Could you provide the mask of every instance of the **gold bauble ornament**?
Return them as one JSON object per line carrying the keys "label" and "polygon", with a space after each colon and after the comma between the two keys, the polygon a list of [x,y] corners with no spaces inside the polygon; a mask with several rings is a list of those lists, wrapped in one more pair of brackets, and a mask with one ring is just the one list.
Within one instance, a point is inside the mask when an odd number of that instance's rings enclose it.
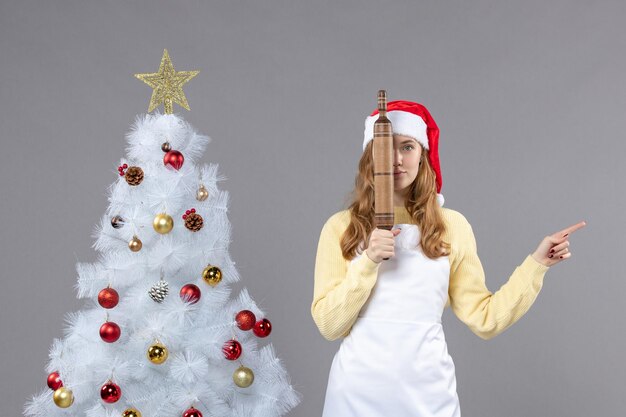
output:
{"label": "gold bauble ornament", "polygon": [[254,379],[254,375],[253,371],[249,368],[241,366],[236,369],[233,375],[233,380],[236,385],[242,388],[247,388],[253,383]]}
{"label": "gold bauble ornament", "polygon": [[169,233],[172,229],[174,224],[172,217],[165,213],[161,213],[156,216],[153,221],[153,227],[155,231],[161,234],[165,234]]}
{"label": "gold bauble ornament", "polygon": [[208,198],[209,194],[208,190],[206,189],[204,185],[201,185],[198,190],[197,192],[196,199],[199,201],[204,201]]}
{"label": "gold bauble ornament", "polygon": [[131,408],[127,409],[122,413],[122,417],[142,417],[141,413],[136,409],[134,408]]}
{"label": "gold bauble ornament", "polygon": [[149,347],[147,354],[148,359],[153,363],[159,365],[165,362],[168,357],[168,349],[161,343],[157,342]]}
{"label": "gold bauble ornament", "polygon": [[210,285],[214,287],[220,282],[222,278],[222,274],[221,270],[217,267],[209,264],[203,271],[202,276],[205,281]]}
{"label": "gold bauble ornament", "polygon": [[140,239],[135,235],[131,240],[128,245],[131,251],[136,252],[140,251],[142,247],[142,243]]}
{"label": "gold bauble ornament", "polygon": [[66,408],[70,407],[73,403],[74,399],[72,391],[65,387],[61,387],[54,391],[53,398],[54,402],[58,407],[62,408]]}

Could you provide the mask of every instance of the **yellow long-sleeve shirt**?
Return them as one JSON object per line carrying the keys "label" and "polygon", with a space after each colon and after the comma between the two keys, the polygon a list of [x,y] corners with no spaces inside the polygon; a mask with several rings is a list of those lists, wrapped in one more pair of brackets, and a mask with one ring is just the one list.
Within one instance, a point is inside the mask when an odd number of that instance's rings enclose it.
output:
{"label": "yellow long-sleeve shirt", "polygon": [[[444,239],[451,244],[449,289],[446,307],[450,306],[457,317],[469,327],[471,331],[483,339],[490,339],[503,332],[523,316],[534,302],[542,287],[545,274],[549,267],[538,262],[529,254],[514,271],[507,282],[496,293],[491,293],[486,286],[484,270],[478,256],[476,242],[471,225],[460,212],[441,206],[447,229]],[[314,296],[311,308],[312,316],[322,335],[328,340],[334,340],[348,335],[361,309],[367,300],[376,282],[380,264],[373,261],[365,253],[352,264],[343,258],[340,246],[340,240],[349,223],[350,215],[349,210],[342,210],[329,218],[322,228],[317,251],[314,276]],[[394,210],[396,224],[415,224],[405,207],[396,206]]]}

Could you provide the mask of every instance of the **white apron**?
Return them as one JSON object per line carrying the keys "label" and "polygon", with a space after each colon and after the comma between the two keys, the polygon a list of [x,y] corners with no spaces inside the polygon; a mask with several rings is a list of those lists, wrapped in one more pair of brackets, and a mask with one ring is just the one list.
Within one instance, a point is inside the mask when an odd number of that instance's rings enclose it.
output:
{"label": "white apron", "polygon": [[[417,225],[402,224],[393,226],[403,230],[394,238],[395,256],[382,262],[379,268],[377,280],[367,301],[362,308],[350,333],[342,342],[332,362],[325,399],[323,417],[373,417],[377,416],[412,417],[460,417],[460,407],[456,389],[455,367],[452,358],[448,353],[441,318],[447,301],[449,280],[449,258],[445,256],[434,260],[425,257],[419,245],[420,232]],[[367,255],[363,252],[351,261]]]}

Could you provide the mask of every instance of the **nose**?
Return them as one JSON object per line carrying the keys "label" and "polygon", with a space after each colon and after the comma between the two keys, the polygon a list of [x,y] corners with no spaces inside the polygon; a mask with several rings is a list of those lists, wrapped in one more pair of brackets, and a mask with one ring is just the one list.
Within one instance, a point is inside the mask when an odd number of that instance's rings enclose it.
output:
{"label": "nose", "polygon": [[401,153],[399,149],[395,149],[393,155],[394,153],[394,161],[393,163],[395,167],[399,166],[402,162],[402,157]]}

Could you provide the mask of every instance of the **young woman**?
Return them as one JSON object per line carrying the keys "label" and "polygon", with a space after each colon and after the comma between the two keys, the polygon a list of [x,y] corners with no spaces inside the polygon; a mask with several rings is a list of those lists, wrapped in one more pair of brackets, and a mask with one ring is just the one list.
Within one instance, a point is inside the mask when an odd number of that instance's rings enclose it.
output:
{"label": "young woman", "polygon": [[586,224],[581,222],[544,238],[535,251],[527,256],[498,292],[492,294],[487,288],[471,225],[460,212],[443,207],[442,183],[438,152],[439,129],[427,109],[421,104],[405,101],[388,102],[388,115],[394,130],[394,203],[395,225],[391,231],[374,227],[374,197],[372,152],[373,124],[378,115],[376,110],[366,119],[363,150],[350,207],[332,215],[323,226],[317,251],[312,315],[322,335],[329,340],[344,338],[332,362],[322,417],[383,416],[460,417],[460,411],[453,360],[448,353],[441,319],[444,308],[450,306],[457,317],[482,339],[490,339],[506,330],[526,313],[540,292],[545,274],[549,267],[570,257],[568,235]]}

